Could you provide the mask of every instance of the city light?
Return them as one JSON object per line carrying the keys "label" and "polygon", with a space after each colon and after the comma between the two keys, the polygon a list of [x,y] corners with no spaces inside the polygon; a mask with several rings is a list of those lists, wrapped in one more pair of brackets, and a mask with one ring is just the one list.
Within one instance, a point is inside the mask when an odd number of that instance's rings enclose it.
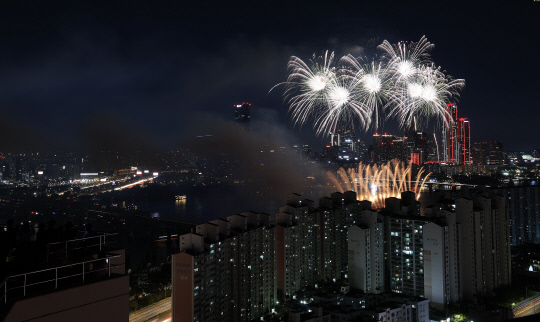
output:
{"label": "city light", "polygon": [[136,185],[144,183],[144,182],[153,180],[154,179],[153,177],[151,178],[143,179],[130,184],[118,187],[113,190],[121,190],[126,188],[130,188]]}

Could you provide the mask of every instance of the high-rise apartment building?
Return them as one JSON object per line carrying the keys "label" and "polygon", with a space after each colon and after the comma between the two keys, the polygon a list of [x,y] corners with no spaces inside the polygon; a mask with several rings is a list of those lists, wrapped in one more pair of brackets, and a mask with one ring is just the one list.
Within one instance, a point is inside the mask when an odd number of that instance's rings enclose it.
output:
{"label": "high-rise apartment building", "polygon": [[359,202],[355,192],[350,191],[343,193],[336,192],[331,194],[330,198],[324,197],[319,199],[319,207],[314,211],[317,218],[317,227],[318,229],[317,242],[321,247],[317,254],[320,267],[320,280],[336,280],[344,277],[347,271],[348,263],[347,242],[347,228],[357,223],[360,211],[366,207],[370,208],[372,203],[366,202]]}
{"label": "high-rise apartment building", "polygon": [[389,256],[387,264],[389,269],[390,277],[390,291],[407,295],[425,297],[424,283],[423,227],[428,221],[415,217],[406,218],[401,216],[392,216],[388,218],[389,224],[390,237],[388,241],[389,247],[388,252]]}
{"label": "high-rise apartment building", "polygon": [[271,312],[276,304],[296,297],[297,293],[307,287],[314,287],[321,281],[348,278],[351,287],[370,293],[392,292],[426,298],[442,309],[453,303],[479,295],[487,294],[497,287],[508,285],[510,280],[509,218],[504,196],[466,190],[462,195],[445,191],[444,198],[432,192],[423,209],[412,191],[402,193],[401,199],[388,198],[383,209],[379,211],[372,210],[370,201],[357,201],[355,192],[334,193],[329,197],[320,198],[318,208],[314,208],[314,202],[296,194],[287,195],[286,203],[276,216],[276,226],[270,224],[269,215],[251,212],[236,215],[198,225],[195,232],[180,237],[180,253],[173,256],[173,320],[178,321],[203,321],[218,320],[247,321],[260,318]]}
{"label": "high-rise apartment building", "polygon": [[286,200],[286,205],[280,208],[280,212],[276,216],[276,238],[277,285],[278,299],[282,300],[293,298],[297,292],[307,286],[313,285],[318,281],[319,267],[316,263],[316,249],[317,247],[314,229],[316,224],[316,219],[313,215],[313,201],[306,199],[302,199],[301,194],[288,194]]}
{"label": "high-rise apartment building", "polygon": [[433,304],[442,308],[452,303],[458,303],[461,299],[461,282],[459,252],[459,224],[456,220],[456,213],[444,210],[423,226],[424,284],[424,296],[430,299]]}
{"label": "high-rise apartment building", "polygon": [[[383,271],[385,278],[384,283],[391,292],[428,298],[436,306],[444,308],[448,305],[476,295],[486,294],[496,288],[510,284],[510,262],[508,216],[504,197],[486,193],[469,198],[448,196],[423,209],[419,208],[420,203],[414,199],[414,193],[404,192],[401,199],[393,198],[386,199],[386,206],[379,213],[363,210],[355,226],[349,228],[348,242],[349,256],[349,280],[351,286],[372,293],[376,293],[374,278]],[[373,264],[381,255],[381,250],[374,245],[384,245],[384,261],[378,267]],[[380,227],[380,220],[384,220],[384,231],[381,236],[374,227]],[[383,239],[381,243],[377,243],[377,238]],[[372,218],[369,223],[365,218]]]}
{"label": "high-rise apartment building", "polygon": [[295,293],[307,286],[313,286],[321,280],[335,280],[345,277],[348,262],[347,251],[347,228],[356,222],[360,208],[365,207],[365,203],[357,201],[355,193],[351,191],[342,194],[338,192],[331,194],[331,197],[324,197],[319,199],[319,207],[314,209],[314,202],[307,199],[302,200],[301,195],[295,193],[287,195],[286,205],[280,208],[280,213],[276,215],[276,228],[277,240],[276,244],[277,264],[277,286],[280,299],[294,298]]}
{"label": "high-rise apartment building", "polygon": [[524,186],[522,187],[511,187],[494,189],[495,193],[502,195],[504,198],[509,211],[510,233],[511,244],[514,246],[531,243],[536,244],[540,243],[540,186]]}
{"label": "high-rise apartment building", "polygon": [[356,198],[356,193],[351,191],[343,193],[335,192],[329,197],[319,198],[319,208],[313,208],[314,201],[303,199],[300,194],[288,194],[286,205],[280,208],[280,213],[276,215],[276,233],[277,279],[278,299],[285,299],[294,298],[298,291],[308,286],[313,286],[322,280],[336,280],[346,277],[348,263],[347,240],[347,228],[357,223],[361,210],[370,208],[370,202],[359,202]]}
{"label": "high-rise apartment building", "polygon": [[378,212],[370,209],[366,209],[361,211],[358,223],[348,228],[348,277],[350,286],[357,289],[360,289],[367,293],[377,294],[385,291],[384,256],[384,222]]}
{"label": "high-rise apartment building", "polygon": [[464,198],[457,198],[451,209],[445,209],[449,205],[443,204],[428,208],[424,217],[414,216],[392,215],[388,218],[390,235],[389,240],[389,257],[391,289],[395,292],[429,298],[434,304],[443,306],[460,301],[462,297],[471,298],[475,295],[486,294],[494,289],[510,284],[510,259],[508,213],[502,196],[485,194],[485,196],[476,196],[472,199]]}
{"label": "high-rise apartment building", "polygon": [[251,104],[246,102],[241,103],[243,104],[234,105],[234,119],[236,124],[240,126],[244,129],[246,130],[250,130],[250,114]]}
{"label": "high-rise apartment building", "polygon": [[180,236],[180,253],[173,256],[173,279],[172,308],[174,321],[250,321],[270,313],[275,304],[276,292],[275,229],[269,222],[269,215],[251,212],[230,216],[226,220],[218,219],[196,226],[196,232]]}
{"label": "high-rise apartment building", "polygon": [[487,294],[496,288],[509,285],[511,281],[510,240],[509,214],[508,209],[505,205],[505,197],[497,195],[489,196],[478,196],[473,199],[461,198],[455,200],[455,210],[457,221],[461,224],[460,235],[460,255],[463,297],[469,298],[474,296]]}

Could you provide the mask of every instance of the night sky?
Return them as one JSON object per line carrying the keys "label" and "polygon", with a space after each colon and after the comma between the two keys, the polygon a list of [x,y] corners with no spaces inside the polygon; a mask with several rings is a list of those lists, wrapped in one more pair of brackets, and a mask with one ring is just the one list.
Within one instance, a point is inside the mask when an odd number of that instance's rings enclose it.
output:
{"label": "night sky", "polygon": [[[506,151],[523,151],[539,148],[540,66],[540,1],[526,0],[492,1],[364,1],[290,2],[114,1],[34,1],[10,0],[0,2],[0,151],[63,149],[79,150],[88,147],[165,149],[178,147],[187,139],[210,130],[204,123],[211,118],[232,119],[234,105],[246,100],[252,103],[252,127],[259,122],[272,123],[288,135],[290,142],[314,144],[317,151],[325,139],[316,138],[310,123],[300,129],[292,125],[279,89],[268,93],[271,87],[286,79],[286,64],[292,54],[307,61],[314,54],[333,49],[338,57],[348,53],[369,55],[377,53],[376,46],[386,39],[393,43],[401,40],[416,41],[423,35],[436,46],[431,53],[434,62],[456,78],[464,78],[466,83],[458,102],[459,115],[471,121],[471,141],[501,140]],[[378,131],[402,134],[391,121]],[[371,132],[363,135],[370,141]]]}

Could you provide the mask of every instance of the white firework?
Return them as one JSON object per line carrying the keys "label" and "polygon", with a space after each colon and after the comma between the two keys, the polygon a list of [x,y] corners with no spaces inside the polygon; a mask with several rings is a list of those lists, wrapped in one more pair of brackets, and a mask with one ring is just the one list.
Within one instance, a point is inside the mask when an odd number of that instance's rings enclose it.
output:
{"label": "white firework", "polygon": [[316,118],[315,126],[317,135],[325,135],[342,126],[349,125],[353,125],[357,119],[360,128],[366,129],[370,126],[372,118],[371,112],[364,104],[360,103],[359,79],[345,74],[340,73],[336,78],[336,82],[329,85],[326,94],[326,101],[321,114]]}
{"label": "white firework", "polygon": [[321,58],[314,55],[310,65],[297,57],[291,57],[288,64],[289,75],[286,82],[273,86],[286,85],[285,95],[294,124],[301,126],[309,120],[313,120],[317,135],[326,135],[343,125],[354,126],[357,121],[360,128],[366,131],[371,128],[377,129],[379,122],[379,114],[383,111],[387,113],[387,117],[396,117],[401,127],[409,126],[415,120],[426,123],[429,119],[434,117],[447,126],[450,119],[446,110],[446,103],[455,100],[459,89],[464,86],[464,80],[460,79],[454,80],[432,64],[429,52],[434,47],[424,36],[417,42],[400,42],[394,46],[385,40],[378,48],[383,51],[383,58],[378,61],[374,60],[358,59],[351,55],[344,56],[340,61],[341,68],[333,68],[334,54],[326,52]]}
{"label": "white firework", "polygon": [[429,119],[434,117],[445,126],[449,126],[448,121],[450,118],[445,104],[459,95],[458,90],[462,88],[465,83],[463,79],[458,79],[454,80],[444,74],[440,69],[432,65],[418,68],[415,77],[411,78],[407,84],[406,91],[394,93],[396,100],[398,103],[388,115],[397,117],[401,127],[410,126],[414,118],[420,123],[426,123]]}
{"label": "white firework", "polygon": [[349,67],[349,77],[354,78],[357,85],[358,97],[359,104],[363,106],[371,115],[372,120],[367,123],[365,129],[367,130],[372,122],[375,129],[378,127],[379,110],[385,108],[390,88],[389,75],[386,66],[379,62],[373,61],[364,64],[364,59],[357,59],[351,55],[347,55],[341,59],[342,63]]}
{"label": "white firework", "polygon": [[429,52],[434,46],[424,36],[417,42],[400,42],[394,46],[385,40],[378,48],[383,51],[383,59],[386,63],[393,88],[389,91],[388,104],[391,108],[388,117],[396,116],[401,127],[407,127],[417,120],[420,124],[425,123],[433,116],[446,125],[449,126],[446,108],[446,103],[459,94],[457,90],[464,86],[464,79],[453,80],[432,64]]}
{"label": "white firework", "polygon": [[418,68],[420,68],[431,63],[431,58],[428,52],[433,49],[434,45],[427,41],[427,39],[424,35],[418,42],[400,42],[395,45],[390,44],[387,40],[384,40],[382,44],[377,47],[383,51],[383,60],[388,67],[389,73],[392,75],[393,81],[396,85],[405,85],[417,72]]}
{"label": "white firework", "polygon": [[334,58],[334,54],[327,51],[323,57],[316,57],[315,54],[311,62],[311,66],[309,66],[301,59],[294,56],[290,58],[288,65],[289,76],[286,82],[273,86],[286,85],[285,97],[288,101],[293,123],[301,126],[308,120],[312,118],[316,118],[325,113],[328,90],[331,85],[336,83],[336,78],[335,69],[332,65]]}

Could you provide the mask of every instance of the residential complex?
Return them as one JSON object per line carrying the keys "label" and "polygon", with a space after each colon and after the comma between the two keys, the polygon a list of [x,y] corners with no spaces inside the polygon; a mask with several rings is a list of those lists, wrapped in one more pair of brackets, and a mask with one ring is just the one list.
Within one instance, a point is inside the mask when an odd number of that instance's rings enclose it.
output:
{"label": "residential complex", "polygon": [[173,256],[173,316],[176,321],[206,321],[219,319],[245,321],[262,317],[273,312],[277,304],[296,298],[301,290],[315,287],[324,281],[348,280],[350,287],[371,294],[390,292],[429,300],[436,307],[443,309],[450,304],[473,299],[478,295],[488,295],[493,289],[510,284],[509,214],[503,196],[485,192],[471,192],[469,196],[434,193],[422,208],[412,192],[404,192],[401,199],[386,198],[386,207],[378,211],[373,210],[369,201],[357,201],[355,192],[334,193],[329,197],[320,198],[318,207],[311,201],[298,194],[288,194],[285,206],[281,207],[273,225],[269,215],[251,212],[235,215],[198,225],[196,231],[180,237],[180,253]]}

